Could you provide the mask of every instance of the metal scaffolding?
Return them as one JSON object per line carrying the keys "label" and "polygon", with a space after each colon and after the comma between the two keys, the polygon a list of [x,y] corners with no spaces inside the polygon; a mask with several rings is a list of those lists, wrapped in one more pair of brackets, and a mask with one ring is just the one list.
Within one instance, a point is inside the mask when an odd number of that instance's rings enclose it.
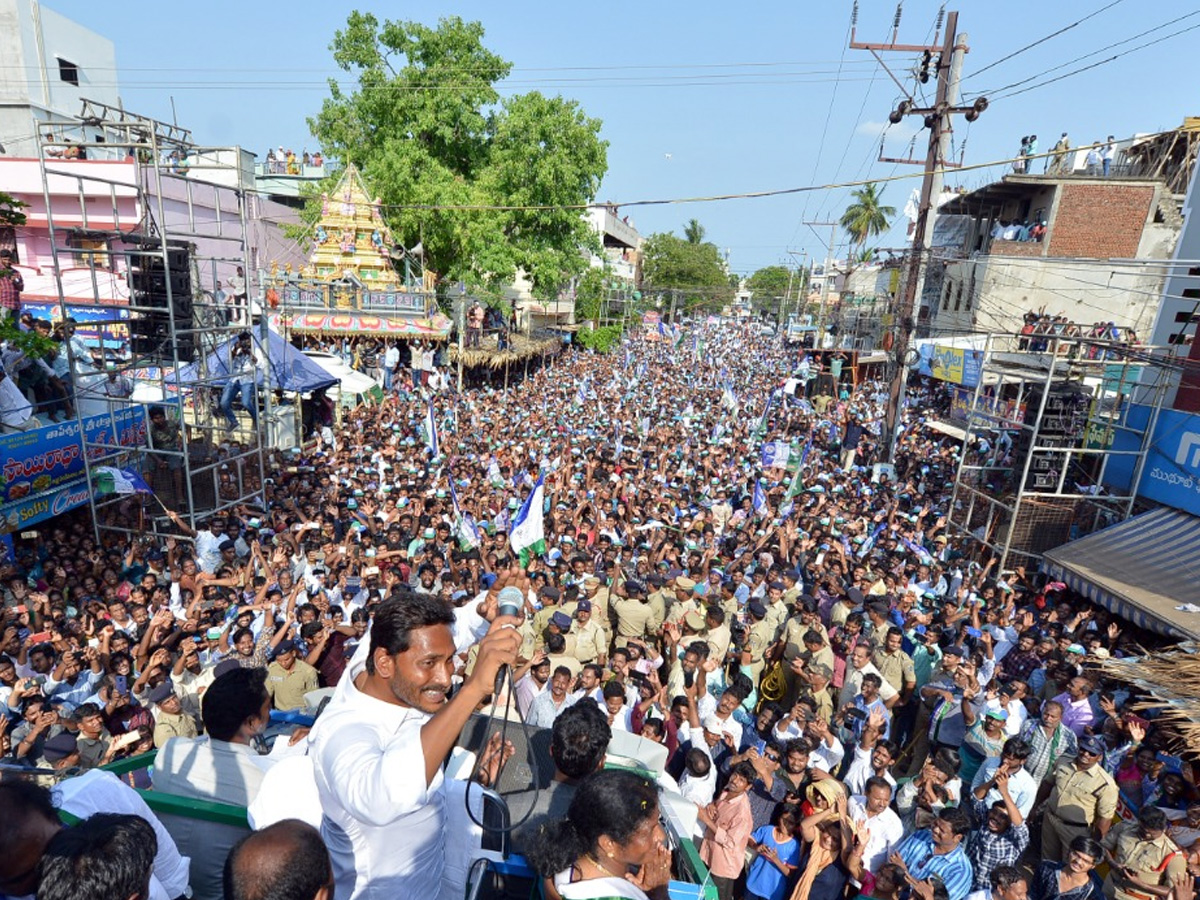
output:
{"label": "metal scaffolding", "polygon": [[[990,334],[986,339],[979,378],[966,415],[966,431],[948,518],[950,531],[977,539],[998,558],[1000,572],[1020,565],[1035,571],[1045,551],[1131,516],[1136,499],[1134,494],[1170,379],[1176,348],[1133,347],[1117,342],[1063,336]],[[1129,477],[1128,486],[1115,492],[1106,483],[1118,468]],[[1135,387],[1140,403],[1132,403]]]}
{"label": "metal scaffolding", "polygon": [[[249,405],[235,411],[236,425],[229,425],[217,408],[227,376],[224,362],[212,366],[218,351],[241,332],[253,330],[264,356],[268,351],[266,318],[252,309],[247,189],[239,167],[241,149],[197,146],[185,129],[88,100],[80,116],[39,122],[41,177],[51,255],[64,320],[75,310],[119,339],[101,349],[102,361],[75,341],[66,341],[96,540],[104,542],[106,534],[179,534],[168,509],[194,533],[208,517],[248,504],[261,505],[264,468],[264,423],[271,415],[270,366],[258,366],[261,379]],[[143,477],[154,494],[114,492],[110,468],[132,470]],[[62,272],[67,264],[91,271],[90,292],[64,292]],[[217,290],[222,280],[230,291]]]}

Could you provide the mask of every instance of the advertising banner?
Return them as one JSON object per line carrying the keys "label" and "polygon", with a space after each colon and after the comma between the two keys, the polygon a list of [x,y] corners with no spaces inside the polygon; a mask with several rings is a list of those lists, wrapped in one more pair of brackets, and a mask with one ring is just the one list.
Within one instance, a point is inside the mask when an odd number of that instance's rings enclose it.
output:
{"label": "advertising banner", "polygon": [[[51,494],[78,481],[84,474],[83,443],[78,422],[72,421],[23,432],[0,435],[0,511],[4,516],[4,530],[12,530],[10,505],[20,503],[21,512],[16,519],[17,525],[28,523],[34,515],[51,515],[55,504],[65,502],[63,498]],[[89,444],[102,444],[133,448],[145,444],[146,426],[142,407],[134,406],[86,418],[82,422]],[[83,489],[86,498],[86,484]]]}
{"label": "advertising banner", "polygon": [[[129,340],[129,310],[121,307],[76,306],[68,304],[66,308],[66,317],[75,318],[77,325],[76,333],[87,345],[125,351]],[[31,313],[35,318],[55,322],[64,319],[62,303],[36,302],[22,302],[22,311]]]}

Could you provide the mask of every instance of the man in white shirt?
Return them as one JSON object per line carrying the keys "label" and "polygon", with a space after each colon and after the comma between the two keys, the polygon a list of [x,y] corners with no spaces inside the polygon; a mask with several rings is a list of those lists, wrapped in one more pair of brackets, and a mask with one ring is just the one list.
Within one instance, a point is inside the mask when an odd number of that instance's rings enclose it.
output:
{"label": "man in white shirt", "polygon": [[899,817],[890,807],[893,785],[879,776],[873,776],[866,781],[864,794],[853,796],[848,805],[848,812],[855,826],[870,835],[863,853],[863,866],[874,874],[882,866],[904,837],[904,827]]}
{"label": "man in white shirt", "polygon": [[11,900],[35,896],[38,888],[39,860],[53,837],[64,827],[63,815],[72,821],[85,819],[98,812],[137,815],[154,829],[158,841],[146,900],[171,900],[185,895],[188,887],[189,859],[180,855],[175,842],[138,793],[107,771],[93,769],[81,775],[64,780],[51,791],[30,781],[15,778],[0,783],[0,807],[4,812],[4,851],[0,856],[0,892]]}
{"label": "man in white shirt", "polygon": [[383,355],[383,367],[384,387],[386,391],[391,391],[396,370],[400,360],[400,352],[398,347],[395,343],[389,342],[385,342],[386,349]]}
{"label": "man in white shirt", "polygon": [[[324,815],[321,831],[333,861],[336,900],[391,900],[396,897],[417,897],[432,900],[442,894],[445,816],[441,765],[473,711],[493,690],[500,666],[514,664],[522,640],[516,617],[496,617],[480,645],[472,675],[447,702],[457,655],[451,629],[454,618],[439,599],[418,595],[407,595],[386,601],[376,611],[369,643],[352,658],[333,698],[311,733],[311,753]],[[449,886],[445,896],[461,896],[462,886]]]}
{"label": "man in white shirt", "polygon": [[[155,756],[154,783],[156,792],[247,807],[255,799],[272,759],[257,754],[251,743],[267,728],[272,700],[265,686],[265,669],[243,668],[232,662],[229,670],[218,675],[202,697],[202,715],[207,736],[195,738],[174,737],[167,740]],[[244,834],[244,829],[182,817],[171,817],[172,834],[192,852],[191,879],[194,899],[217,900],[223,896],[222,871],[228,852]]]}

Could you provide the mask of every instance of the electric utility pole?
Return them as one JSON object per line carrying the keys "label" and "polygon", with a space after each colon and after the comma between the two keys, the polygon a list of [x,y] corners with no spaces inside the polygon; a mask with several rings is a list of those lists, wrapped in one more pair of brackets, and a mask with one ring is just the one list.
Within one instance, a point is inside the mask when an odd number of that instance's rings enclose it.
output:
{"label": "electric utility pole", "polygon": [[935,103],[932,107],[916,107],[910,98],[902,101],[888,118],[895,125],[907,115],[922,115],[930,133],[919,205],[906,279],[894,313],[892,375],[883,431],[885,460],[892,463],[908,372],[906,361],[915,328],[914,309],[918,299],[928,254],[936,201],[940,195],[952,131],[951,115],[964,114],[971,122],[988,107],[987,99],[981,97],[970,107],[956,107],[963,57],[968,50],[967,35],[957,33],[958,12],[947,12],[945,35],[942,45],[909,45],[896,44],[899,22],[898,7],[892,42],[884,44],[856,42],[852,26],[850,49],[867,49],[882,63],[877,51],[922,53],[920,80],[927,80],[931,65],[936,67],[937,87]]}
{"label": "electric utility pole", "polygon": [[813,349],[820,350],[824,349],[824,326],[830,283],[833,276],[834,252],[834,247],[838,222],[807,222],[803,224],[810,226],[823,226],[830,227],[830,235],[824,267],[824,273],[820,305],[816,326],[816,338]]}

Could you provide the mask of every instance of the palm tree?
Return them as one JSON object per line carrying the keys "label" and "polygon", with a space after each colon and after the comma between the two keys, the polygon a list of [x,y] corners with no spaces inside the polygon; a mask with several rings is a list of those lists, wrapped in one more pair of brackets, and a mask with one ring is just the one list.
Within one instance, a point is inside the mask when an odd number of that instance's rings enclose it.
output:
{"label": "palm tree", "polygon": [[852,203],[847,207],[840,220],[840,224],[853,243],[861,251],[865,243],[870,237],[879,235],[886,231],[890,224],[889,219],[896,214],[895,207],[881,205],[881,192],[875,183],[868,183],[851,193]]}
{"label": "palm tree", "polygon": [[693,218],[688,221],[684,227],[684,237],[689,244],[697,245],[702,243],[706,232],[705,229],[697,219]]}

